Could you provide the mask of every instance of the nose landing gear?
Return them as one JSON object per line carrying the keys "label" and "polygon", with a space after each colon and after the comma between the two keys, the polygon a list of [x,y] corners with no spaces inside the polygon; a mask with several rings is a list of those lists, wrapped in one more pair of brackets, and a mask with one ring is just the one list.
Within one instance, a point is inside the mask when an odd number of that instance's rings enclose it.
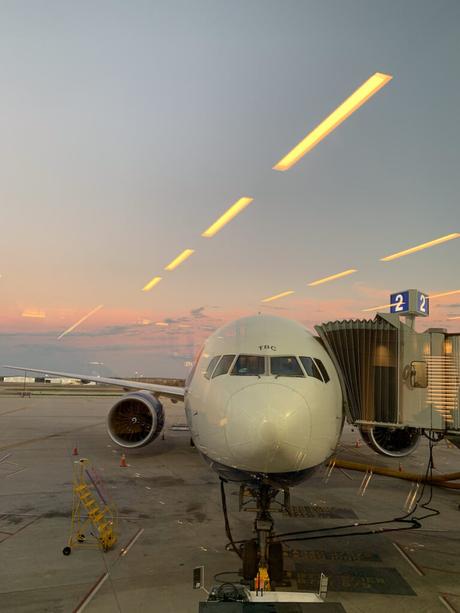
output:
{"label": "nose landing gear", "polygon": [[[243,544],[242,550],[243,568],[243,575],[246,580],[250,581],[254,580],[256,589],[269,590],[272,584],[280,584],[283,580],[283,553],[281,543],[274,540],[274,522],[270,512],[270,505],[276,497],[279,491],[268,485],[262,485],[255,489],[250,489],[249,494],[256,503],[255,511],[257,512],[254,527],[256,538]],[[245,486],[241,486],[240,495],[240,509],[245,507],[244,499],[246,492]],[[289,501],[289,491],[285,490],[285,503]]]}

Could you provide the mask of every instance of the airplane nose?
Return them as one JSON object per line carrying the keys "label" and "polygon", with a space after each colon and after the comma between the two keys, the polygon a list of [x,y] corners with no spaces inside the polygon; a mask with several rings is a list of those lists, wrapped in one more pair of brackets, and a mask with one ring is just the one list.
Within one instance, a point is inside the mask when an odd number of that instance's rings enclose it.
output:
{"label": "airplane nose", "polygon": [[235,464],[246,470],[261,472],[289,472],[304,469],[311,433],[311,421],[310,410],[303,396],[291,388],[279,383],[259,383],[244,388],[232,395],[226,406],[227,423],[225,430],[228,447]]}

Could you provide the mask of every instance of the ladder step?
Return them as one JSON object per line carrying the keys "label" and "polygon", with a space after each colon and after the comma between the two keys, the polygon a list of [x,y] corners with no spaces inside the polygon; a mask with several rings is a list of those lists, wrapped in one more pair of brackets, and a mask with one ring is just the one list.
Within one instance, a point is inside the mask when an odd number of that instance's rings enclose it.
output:
{"label": "ladder step", "polygon": [[75,491],[81,493],[79,492],[83,492],[87,490],[88,490],[88,486],[85,484],[81,484],[75,487]]}
{"label": "ladder step", "polygon": [[93,517],[93,521],[99,523],[102,518],[103,520],[105,513],[104,509],[103,511]]}

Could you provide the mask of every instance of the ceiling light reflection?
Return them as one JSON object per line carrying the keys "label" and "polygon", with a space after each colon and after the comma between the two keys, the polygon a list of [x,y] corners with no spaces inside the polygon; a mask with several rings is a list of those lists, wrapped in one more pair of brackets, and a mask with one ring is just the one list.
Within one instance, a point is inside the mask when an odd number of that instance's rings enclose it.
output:
{"label": "ceiling light reflection", "polygon": [[393,76],[377,72],[366,81],[334,111],[327,117],[273,167],[274,170],[285,171],[289,169],[331,132],[391,80]]}
{"label": "ceiling light reflection", "polygon": [[157,276],[153,278],[142,288],[142,291],[146,292],[149,291],[159,283],[162,279],[162,277]]}
{"label": "ceiling light reflection", "polygon": [[356,272],[357,272],[357,269],[349,269],[339,273],[335,274],[315,281],[308,284],[310,286],[315,286],[331,281],[347,276]]}
{"label": "ceiling light reflection", "polygon": [[433,240],[396,253],[385,257],[381,258],[381,261],[391,261],[411,254],[420,251],[443,243],[460,237],[460,233],[453,233]]}
{"label": "ceiling light reflection", "polygon": [[294,290],[289,290],[279,294],[263,299],[261,302],[265,303],[273,301],[292,294],[295,293]]}
{"label": "ceiling light reflection", "polygon": [[42,319],[46,318],[46,315],[44,311],[39,310],[27,309],[28,310],[24,310],[21,314],[22,317],[29,318],[37,318]]}
{"label": "ceiling light reflection", "polygon": [[186,249],[180,254],[165,267],[165,270],[170,271],[174,270],[176,268],[187,259],[194,253],[194,250],[190,249]]}
{"label": "ceiling light reflection", "polygon": [[242,197],[236,202],[220,217],[206,230],[200,236],[209,238],[214,236],[218,232],[237,215],[253,201],[253,198],[247,197]]}

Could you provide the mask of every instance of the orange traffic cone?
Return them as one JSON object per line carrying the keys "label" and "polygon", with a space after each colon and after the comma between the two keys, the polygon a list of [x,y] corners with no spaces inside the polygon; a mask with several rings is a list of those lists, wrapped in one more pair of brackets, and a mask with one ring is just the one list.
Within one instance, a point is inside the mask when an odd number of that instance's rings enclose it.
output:
{"label": "orange traffic cone", "polygon": [[74,448],[73,447],[72,455],[75,456],[79,455],[78,453],[78,449],[76,444]]}
{"label": "orange traffic cone", "polygon": [[126,462],[126,457],[125,453],[122,453],[120,461],[120,467],[128,467],[127,460]]}

